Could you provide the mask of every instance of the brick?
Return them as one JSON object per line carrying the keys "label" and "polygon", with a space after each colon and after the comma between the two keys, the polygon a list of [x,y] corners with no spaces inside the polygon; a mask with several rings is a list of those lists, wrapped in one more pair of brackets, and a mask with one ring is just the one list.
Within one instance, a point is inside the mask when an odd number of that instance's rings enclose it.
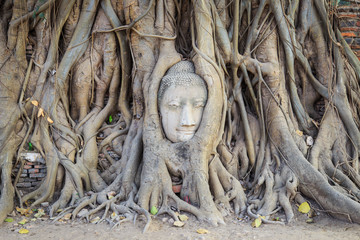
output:
{"label": "brick", "polygon": [[343,37],[356,37],[355,33],[351,32],[343,32],[341,33]]}
{"label": "brick", "polygon": [[27,177],[26,177],[22,179],[24,179],[24,182],[31,182],[35,180],[30,177],[31,178]]}
{"label": "brick", "polygon": [[34,181],[36,182],[31,182],[31,185],[33,186],[37,186],[42,182],[40,181]]}
{"label": "brick", "polygon": [[345,40],[350,46],[354,41],[356,39],[352,38],[345,38]]}
{"label": "brick", "polygon": [[[22,173],[28,173],[28,170],[27,169],[23,169]],[[14,168],[13,173],[18,173],[18,170],[20,169],[15,169]]]}
{"label": "brick", "polygon": [[17,187],[24,188],[31,187],[31,183],[29,182],[22,182],[24,183],[19,183],[18,182]]}
{"label": "brick", "polygon": [[344,27],[339,29],[341,30],[339,31],[344,32],[348,32],[346,31],[355,32],[360,31],[360,28],[358,27]]}
{"label": "brick", "polygon": [[32,168],[32,165],[24,165],[24,169],[28,169]]}
{"label": "brick", "polygon": [[39,173],[39,169],[33,168],[31,169],[30,169],[27,171],[31,174],[32,173]]}
{"label": "brick", "polygon": [[46,176],[44,173],[33,173],[35,174],[30,174],[30,178],[42,178]]}
{"label": "brick", "polygon": [[341,18],[350,18],[354,19],[358,17],[358,14],[353,14],[345,13],[341,13],[343,14],[338,14],[338,17]]}
{"label": "brick", "polygon": [[24,182],[24,179],[23,178],[19,178],[18,181],[18,183]]}
{"label": "brick", "polygon": [[352,27],[359,26],[358,24],[357,26],[358,22],[359,21],[352,20],[344,19],[340,21],[339,24],[340,28],[347,27]]}
{"label": "brick", "polygon": [[32,165],[30,166],[37,164],[35,162],[25,161],[25,165]]}
{"label": "brick", "polygon": [[40,169],[41,174],[42,173],[46,173],[47,171],[47,169]]}
{"label": "brick", "polygon": [[46,165],[41,165],[43,164],[39,165],[36,165],[33,167],[39,169],[46,168]]}
{"label": "brick", "polygon": [[21,178],[25,178],[29,175],[26,173],[22,174],[20,176]]}
{"label": "brick", "polygon": [[[342,28],[347,27],[351,27],[360,26],[360,22],[353,20],[347,20],[343,19],[345,20],[340,21],[339,25],[341,29]],[[358,24],[359,22],[359,26]]]}

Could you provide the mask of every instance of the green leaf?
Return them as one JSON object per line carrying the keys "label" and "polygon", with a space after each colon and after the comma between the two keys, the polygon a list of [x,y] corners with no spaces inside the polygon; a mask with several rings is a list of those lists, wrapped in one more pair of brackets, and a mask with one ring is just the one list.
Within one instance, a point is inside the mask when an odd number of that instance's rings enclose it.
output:
{"label": "green leaf", "polygon": [[37,6],[34,11],[32,17],[33,18],[35,19],[36,17],[36,15],[40,7],[41,6]]}
{"label": "green leaf", "polygon": [[32,151],[33,150],[33,146],[31,142],[28,143],[29,147],[29,151]]}
{"label": "green leaf", "polygon": [[109,118],[109,122],[110,124],[113,120],[112,116],[110,114]]}
{"label": "green leaf", "polygon": [[260,227],[261,223],[262,225],[262,219],[263,218],[259,217],[257,218],[253,221],[251,225],[253,228],[257,228]]}
{"label": "green leaf", "polygon": [[12,222],[15,220],[12,218],[7,218],[3,221],[11,223]]}
{"label": "green leaf", "polygon": [[43,19],[45,18],[45,15],[42,11],[39,15],[40,18]]}
{"label": "green leaf", "polygon": [[38,213],[34,214],[35,219],[36,218],[39,218],[45,215],[45,214],[42,210],[42,212],[39,211]]}
{"label": "green leaf", "polygon": [[152,206],[150,212],[152,215],[156,215],[158,213],[158,209],[154,206]]}

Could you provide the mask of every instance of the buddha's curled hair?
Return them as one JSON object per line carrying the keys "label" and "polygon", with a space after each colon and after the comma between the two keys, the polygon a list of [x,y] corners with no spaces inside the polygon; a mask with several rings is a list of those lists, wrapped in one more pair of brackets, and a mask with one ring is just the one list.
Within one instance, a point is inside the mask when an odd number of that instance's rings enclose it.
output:
{"label": "buddha's curled hair", "polygon": [[171,67],[166,73],[162,79],[160,85],[158,92],[158,103],[161,100],[165,92],[169,87],[173,85],[178,86],[200,86],[207,90],[205,81],[199,76],[200,75],[195,74],[195,68],[193,63],[189,61],[180,61]]}

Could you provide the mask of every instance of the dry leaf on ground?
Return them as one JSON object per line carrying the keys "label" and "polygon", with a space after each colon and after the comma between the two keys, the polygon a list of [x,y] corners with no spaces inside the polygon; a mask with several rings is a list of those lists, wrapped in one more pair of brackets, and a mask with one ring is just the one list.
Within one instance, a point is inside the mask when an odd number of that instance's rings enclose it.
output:
{"label": "dry leaf on ground", "polygon": [[65,220],[69,220],[71,218],[72,214],[70,213],[66,214],[65,214],[63,218]]}
{"label": "dry leaf on ground", "polygon": [[25,229],[26,228],[21,228],[19,231],[20,234],[25,234],[29,233],[29,230]]}
{"label": "dry leaf on ground", "polygon": [[89,222],[93,223],[94,223],[94,224],[99,222],[100,221],[100,217],[96,217]]}
{"label": "dry leaf on ground", "polygon": [[25,219],[23,219],[17,223],[23,225],[28,222],[28,220],[24,218]]}
{"label": "dry leaf on ground", "polygon": [[173,224],[174,226],[178,227],[182,227],[186,224],[183,222],[179,221],[175,221]]}
{"label": "dry leaf on ground", "polygon": [[188,219],[188,216],[187,216],[183,214],[182,214],[178,216],[179,220],[184,222],[185,221],[189,220]]}
{"label": "dry leaf on ground", "polygon": [[304,202],[299,206],[298,211],[302,213],[306,213],[305,214],[309,212],[311,209],[308,203],[306,202]]}
{"label": "dry leaf on ground", "polygon": [[252,227],[254,228],[258,228],[262,223],[262,219],[263,218],[259,217],[255,219],[251,224]]}
{"label": "dry leaf on ground", "polygon": [[205,229],[199,228],[201,229],[197,229],[197,233],[202,234],[207,234],[209,231]]}

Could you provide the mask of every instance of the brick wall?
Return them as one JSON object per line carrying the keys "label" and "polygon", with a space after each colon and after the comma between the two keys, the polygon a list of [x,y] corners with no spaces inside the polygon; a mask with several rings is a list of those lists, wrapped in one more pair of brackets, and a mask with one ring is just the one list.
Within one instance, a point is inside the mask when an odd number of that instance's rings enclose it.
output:
{"label": "brick wall", "polygon": [[360,61],[360,1],[348,0],[342,0],[337,7],[337,16],[339,20],[340,28],[340,32],[341,30],[343,36],[354,52]]}
{"label": "brick wall", "polygon": [[[25,162],[23,169],[17,184],[16,187],[24,193],[27,193],[35,189],[41,183],[43,179],[46,175],[46,167],[44,159],[43,159],[39,153],[23,153],[21,156]],[[19,164],[17,167],[13,169],[13,173],[14,179],[17,174],[19,170]]]}

